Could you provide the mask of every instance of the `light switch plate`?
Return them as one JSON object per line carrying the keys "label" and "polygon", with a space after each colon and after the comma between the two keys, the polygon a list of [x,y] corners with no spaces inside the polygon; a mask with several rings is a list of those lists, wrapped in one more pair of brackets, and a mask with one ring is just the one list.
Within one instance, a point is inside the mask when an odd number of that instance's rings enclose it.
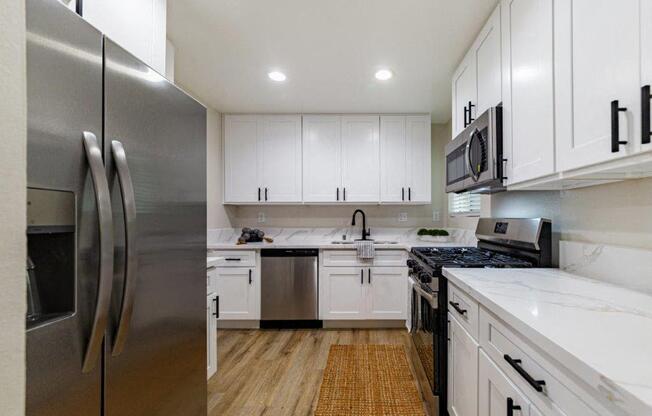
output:
{"label": "light switch plate", "polygon": [[264,212],[259,212],[258,215],[258,223],[265,223],[266,221],[266,216]]}
{"label": "light switch plate", "polygon": [[408,217],[406,212],[400,212],[398,217],[398,221],[401,222],[405,222],[407,221]]}

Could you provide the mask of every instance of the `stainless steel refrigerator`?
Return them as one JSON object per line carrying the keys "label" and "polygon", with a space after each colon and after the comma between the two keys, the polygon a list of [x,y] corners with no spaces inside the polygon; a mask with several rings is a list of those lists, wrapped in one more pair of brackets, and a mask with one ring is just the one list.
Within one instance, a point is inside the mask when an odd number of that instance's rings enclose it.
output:
{"label": "stainless steel refrigerator", "polygon": [[52,416],[89,415],[206,415],[206,318],[205,314],[206,200],[206,109],[55,0],[27,0],[28,172],[28,258],[26,263],[28,291],[27,340],[27,414]]}

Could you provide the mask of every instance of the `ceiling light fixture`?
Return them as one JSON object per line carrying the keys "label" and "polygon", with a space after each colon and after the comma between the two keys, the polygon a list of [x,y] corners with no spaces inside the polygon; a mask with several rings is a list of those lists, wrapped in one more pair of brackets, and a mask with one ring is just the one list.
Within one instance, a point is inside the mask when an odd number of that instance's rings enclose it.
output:
{"label": "ceiling light fixture", "polygon": [[393,75],[392,71],[388,69],[380,69],[382,70],[378,70],[375,74],[375,77],[377,80],[384,81],[391,79]]}
{"label": "ceiling light fixture", "polygon": [[268,77],[272,80],[278,82],[282,82],[286,80],[286,78],[287,78],[285,74],[279,71],[273,71],[268,73]]}

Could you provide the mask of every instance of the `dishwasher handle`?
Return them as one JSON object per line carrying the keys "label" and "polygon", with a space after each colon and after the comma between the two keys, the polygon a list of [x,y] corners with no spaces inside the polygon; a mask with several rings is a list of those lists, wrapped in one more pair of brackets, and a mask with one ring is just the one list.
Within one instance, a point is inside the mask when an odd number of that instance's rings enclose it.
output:
{"label": "dishwasher handle", "polygon": [[318,257],[318,249],[261,249],[261,257]]}

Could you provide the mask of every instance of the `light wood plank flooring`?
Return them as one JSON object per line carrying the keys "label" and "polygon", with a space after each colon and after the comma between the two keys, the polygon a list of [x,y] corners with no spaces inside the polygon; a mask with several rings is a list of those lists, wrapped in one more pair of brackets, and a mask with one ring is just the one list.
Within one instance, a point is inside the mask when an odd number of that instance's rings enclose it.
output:
{"label": "light wood plank flooring", "polygon": [[[312,415],[317,404],[323,371],[326,365],[329,348],[334,344],[403,344],[406,348],[412,373],[416,379],[424,380],[425,375],[421,367],[415,365],[416,354],[408,332],[403,329],[360,329],[344,330],[321,329],[317,330],[218,330],[218,372],[208,381],[208,416],[303,415]],[[433,405],[427,395],[423,395],[425,408],[431,414]],[[421,394],[420,383],[416,383]]]}

